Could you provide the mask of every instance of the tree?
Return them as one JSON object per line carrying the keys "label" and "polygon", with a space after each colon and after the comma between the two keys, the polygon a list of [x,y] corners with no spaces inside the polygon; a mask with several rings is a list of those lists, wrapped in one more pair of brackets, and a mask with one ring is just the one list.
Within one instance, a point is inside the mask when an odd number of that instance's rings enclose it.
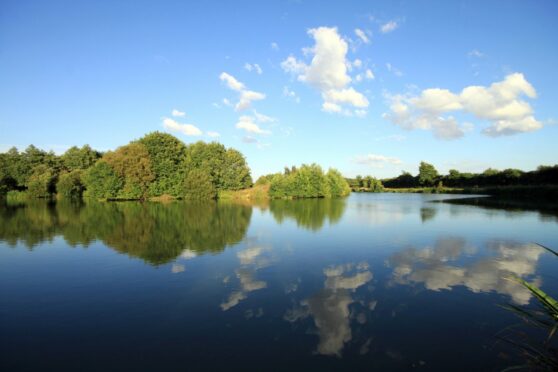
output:
{"label": "tree", "polygon": [[430,164],[425,162],[421,162],[419,168],[419,177],[418,175],[420,185],[425,186],[433,186],[438,176],[438,173],[434,166]]}
{"label": "tree", "polygon": [[363,187],[364,185],[363,179],[361,175],[357,175],[356,178],[358,186],[359,187]]}
{"label": "tree", "polygon": [[147,192],[150,184],[155,178],[151,168],[151,161],[146,147],[140,143],[131,143],[116,150],[117,151],[107,153],[102,159],[111,166],[117,176],[124,180],[124,185],[118,196],[123,198],[140,199],[147,197]]}
{"label": "tree", "polygon": [[119,194],[124,184],[124,180],[118,176],[110,165],[105,160],[101,159],[95,163],[96,164],[86,172],[84,179],[87,192],[87,196],[97,199],[103,199],[116,198]]}
{"label": "tree", "polygon": [[64,198],[81,198],[84,190],[84,186],[82,180],[82,176],[83,170],[77,169],[70,172],[65,171],[60,174],[58,178],[58,182],[56,184],[56,190],[58,195]]}
{"label": "tree", "polygon": [[97,160],[102,156],[98,151],[93,150],[89,145],[85,145],[81,148],[76,147],[78,146],[74,146],[67,150],[61,157],[64,168],[69,171],[78,170],[84,170],[89,168],[94,165]]}
{"label": "tree", "polygon": [[159,132],[154,132],[146,135],[136,142],[143,144],[147,150],[155,179],[149,186],[149,196],[159,196],[165,194],[176,196],[180,196],[182,189],[182,183],[184,178],[185,170],[186,152],[187,148],[185,144],[170,134]]}
{"label": "tree", "polygon": [[227,149],[224,155],[224,160],[222,174],[222,188],[226,190],[236,190],[251,187],[253,183],[249,168],[243,155],[239,151],[232,149]]}
{"label": "tree", "polygon": [[207,200],[214,199],[218,196],[215,188],[208,173],[201,169],[192,169],[187,174],[183,182],[183,198],[187,200]]}
{"label": "tree", "polygon": [[338,170],[331,168],[327,172],[326,176],[329,183],[330,195],[333,197],[337,197],[349,195],[351,190],[347,182]]}
{"label": "tree", "polygon": [[28,180],[28,192],[29,196],[39,198],[44,198],[48,197],[54,193],[55,189],[55,183],[56,175],[53,169],[44,164],[40,164],[34,168]]}

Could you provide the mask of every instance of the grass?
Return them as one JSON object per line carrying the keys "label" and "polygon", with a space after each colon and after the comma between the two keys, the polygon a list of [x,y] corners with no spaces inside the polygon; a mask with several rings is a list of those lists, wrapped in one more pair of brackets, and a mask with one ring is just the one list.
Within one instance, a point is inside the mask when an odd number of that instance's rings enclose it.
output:
{"label": "grass", "polygon": [[[548,332],[544,340],[534,340],[528,337],[527,333],[523,332],[515,331],[506,336],[499,336],[500,339],[518,348],[526,359],[526,363],[522,365],[509,367],[505,371],[522,369],[550,371],[558,371],[558,348],[552,342],[558,328],[558,301],[546,293],[536,286],[518,277],[505,278],[521,285],[529,291],[538,302],[539,309],[527,309],[511,304],[504,307],[517,315],[529,325]],[[552,254],[558,256],[557,252],[549,248],[537,243],[540,246]]]}
{"label": "grass", "polygon": [[270,185],[266,184],[264,185],[257,185],[251,188],[234,191],[219,191],[218,196],[219,200],[260,200],[269,199],[269,191]]}

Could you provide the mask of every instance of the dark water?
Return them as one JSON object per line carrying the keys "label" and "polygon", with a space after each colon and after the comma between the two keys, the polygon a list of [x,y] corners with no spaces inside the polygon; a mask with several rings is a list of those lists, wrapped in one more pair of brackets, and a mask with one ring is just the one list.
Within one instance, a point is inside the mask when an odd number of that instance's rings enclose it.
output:
{"label": "dark water", "polygon": [[558,248],[558,218],[535,211],[510,210],[431,202],[444,196],[393,194],[354,194],[344,200],[277,201],[254,206],[225,203],[205,204],[110,203],[106,204],[35,203],[0,207],[0,369],[4,371],[66,371],[315,370],[440,371],[501,370],[522,361],[516,350],[495,337],[520,319],[499,305],[512,304],[531,309],[536,303],[527,290],[506,278],[515,275],[537,283],[552,295],[558,293],[558,259],[533,242]]}

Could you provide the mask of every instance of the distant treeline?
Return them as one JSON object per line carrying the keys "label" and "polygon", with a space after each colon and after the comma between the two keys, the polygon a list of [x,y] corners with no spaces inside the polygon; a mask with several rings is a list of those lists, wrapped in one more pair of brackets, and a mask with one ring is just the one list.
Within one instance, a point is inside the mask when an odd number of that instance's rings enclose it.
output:
{"label": "distant treeline", "polygon": [[165,196],[188,199],[206,199],[215,198],[219,190],[236,190],[252,186],[252,178],[244,157],[238,150],[225,148],[222,144],[198,142],[190,145],[185,144],[173,136],[165,133],[154,132],[113,151],[102,153],[86,145],[80,148],[72,147],[61,156],[41,150],[32,145],[20,153],[15,147],[0,155],[0,196],[10,192],[25,192],[26,196],[34,198],[50,197],[56,194],[61,197],[78,198],[85,196],[97,199],[130,199],[137,200]]}
{"label": "distant treeline", "polygon": [[539,166],[537,170],[525,172],[518,169],[506,169],[501,171],[490,168],[481,173],[463,173],[453,169],[449,171],[447,175],[440,175],[433,165],[425,162],[421,162],[419,168],[419,173],[415,176],[407,172],[403,172],[400,176],[393,178],[380,180],[385,187],[390,188],[436,187],[477,188],[500,186],[527,186],[558,185],[558,165],[550,166]]}
{"label": "distant treeline", "polygon": [[269,197],[274,198],[319,198],[340,197],[348,195],[351,190],[347,182],[343,177],[340,172],[334,169],[329,169],[326,174],[319,165],[315,164],[307,165],[303,164],[298,168],[294,166],[290,168],[286,167],[283,173],[278,173],[262,176],[256,181],[256,185],[262,185],[269,184]]}

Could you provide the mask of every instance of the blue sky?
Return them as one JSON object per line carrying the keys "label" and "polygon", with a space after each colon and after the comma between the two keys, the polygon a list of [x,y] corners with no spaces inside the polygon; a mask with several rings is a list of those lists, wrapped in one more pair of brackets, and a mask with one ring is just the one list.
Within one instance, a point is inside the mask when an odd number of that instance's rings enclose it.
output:
{"label": "blue sky", "polygon": [[286,165],[316,162],[325,167],[336,167],[346,175],[371,174],[380,177],[397,176],[403,169],[415,173],[421,159],[433,163],[442,173],[453,167],[463,171],[481,171],[489,167],[533,169],[539,164],[558,164],[558,74],[554,71],[558,63],[558,1],[369,1],[335,2],[313,1],[202,1],[3,1],[0,5],[0,151],[31,144],[60,153],[72,145],[88,144],[100,150],[113,149],[154,130],[167,131],[188,142],[217,140],[244,153],[255,176],[280,170]]}

